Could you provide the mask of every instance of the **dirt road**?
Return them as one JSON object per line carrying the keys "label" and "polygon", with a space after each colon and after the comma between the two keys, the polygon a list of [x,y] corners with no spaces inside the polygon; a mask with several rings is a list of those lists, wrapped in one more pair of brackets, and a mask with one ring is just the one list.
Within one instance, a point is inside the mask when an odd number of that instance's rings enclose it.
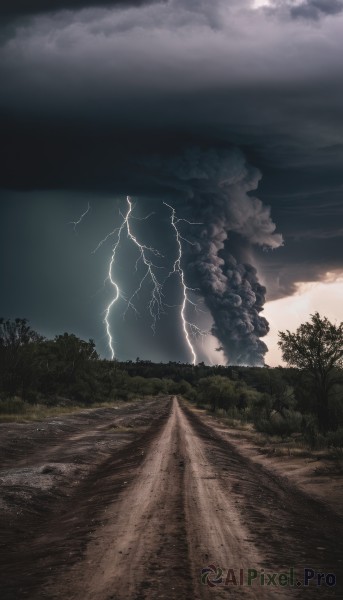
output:
{"label": "dirt road", "polygon": [[[56,488],[57,500],[49,505],[45,516],[32,510],[20,521],[25,532],[13,543],[3,523],[4,541],[1,548],[2,585],[1,599],[136,600],[222,598],[285,599],[292,598],[343,598],[342,574],[343,568],[342,521],[338,515],[290,485],[288,481],[273,474],[242,455],[195,414],[174,398],[146,407],[146,413],[153,422],[119,444],[113,441],[110,449],[83,473],[79,484],[67,486],[69,496],[64,496],[60,487]],[[85,437],[80,431],[75,437],[82,441]],[[303,586],[306,573],[310,586]]]}

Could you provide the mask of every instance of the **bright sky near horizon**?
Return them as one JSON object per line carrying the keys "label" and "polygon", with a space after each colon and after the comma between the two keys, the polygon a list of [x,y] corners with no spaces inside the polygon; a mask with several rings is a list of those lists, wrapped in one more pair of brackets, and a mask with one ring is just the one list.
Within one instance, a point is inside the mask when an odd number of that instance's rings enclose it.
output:
{"label": "bright sky near horizon", "polygon": [[271,302],[267,302],[264,309],[264,315],[270,323],[270,331],[265,340],[269,349],[266,355],[266,364],[273,366],[284,365],[282,358],[281,351],[277,345],[278,339],[278,331],[290,330],[292,332],[296,330],[300,324],[309,320],[312,313],[319,312],[322,316],[326,316],[332,323],[340,323],[343,319],[343,276],[333,280],[332,274],[328,274],[327,282],[322,282],[302,283],[298,284],[298,289],[295,295],[279,299]]}

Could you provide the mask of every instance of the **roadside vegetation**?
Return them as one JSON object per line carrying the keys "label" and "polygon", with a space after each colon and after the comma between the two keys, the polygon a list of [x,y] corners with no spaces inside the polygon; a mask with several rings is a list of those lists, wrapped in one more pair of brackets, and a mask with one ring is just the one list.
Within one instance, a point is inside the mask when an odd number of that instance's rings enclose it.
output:
{"label": "roadside vegetation", "polygon": [[343,441],[343,324],[335,326],[316,312],[309,322],[301,325],[295,333],[280,332],[280,348],[289,367],[264,368],[236,366],[206,366],[203,362],[195,366],[179,363],[155,363],[139,359],[124,362],[103,360],[98,357],[93,340],[85,341],[68,332],[51,340],[45,339],[32,329],[26,319],[0,320],[0,421],[36,418],[43,418],[46,413],[68,412],[78,407],[92,407],[100,404],[168,394],[181,395],[198,406],[225,420],[231,426],[253,428],[264,436],[272,436],[314,449],[331,448],[342,454]]}
{"label": "roadside vegetation", "polygon": [[[58,404],[54,406],[48,406],[45,404],[30,404],[21,400],[20,398],[16,398],[6,401],[0,401],[0,423],[12,422],[34,421],[53,418],[57,416],[66,415],[84,409],[85,405],[73,403],[65,404]],[[91,406],[94,407],[112,406],[112,403],[98,403]]]}

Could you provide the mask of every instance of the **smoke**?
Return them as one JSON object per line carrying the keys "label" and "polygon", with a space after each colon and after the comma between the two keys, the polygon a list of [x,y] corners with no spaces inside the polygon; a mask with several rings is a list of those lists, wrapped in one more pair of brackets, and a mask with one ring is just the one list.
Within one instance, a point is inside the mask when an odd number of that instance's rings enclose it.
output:
{"label": "smoke", "polygon": [[263,365],[267,346],[261,339],[269,330],[268,322],[261,314],[265,300],[266,289],[259,283],[256,268],[246,261],[242,262],[233,254],[238,242],[231,243],[231,238],[237,239],[245,257],[249,256],[254,245],[273,249],[283,245],[282,236],[275,232],[276,227],[271,218],[270,209],[250,193],[257,188],[261,175],[258,170],[248,165],[242,152],[237,149],[203,151],[197,148],[192,148],[179,157],[160,164],[163,174],[171,186],[183,192],[184,199],[182,208],[188,219],[203,223],[199,225],[190,226],[186,237],[191,243],[188,247],[184,268],[191,285],[198,289],[213,317],[213,333],[219,341],[229,364]]}

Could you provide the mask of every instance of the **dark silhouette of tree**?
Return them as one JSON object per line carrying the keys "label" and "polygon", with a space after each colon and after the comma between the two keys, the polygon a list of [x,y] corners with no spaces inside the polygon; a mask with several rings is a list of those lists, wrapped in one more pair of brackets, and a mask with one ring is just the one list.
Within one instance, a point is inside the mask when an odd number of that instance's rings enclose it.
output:
{"label": "dark silhouette of tree", "polygon": [[279,332],[280,341],[278,343],[282,351],[283,358],[289,365],[294,366],[310,375],[313,384],[316,403],[316,410],[321,429],[326,430],[330,426],[329,397],[333,386],[341,381],[341,372],[343,365],[343,323],[336,325],[332,324],[326,317],[321,317],[318,312],[310,316],[311,320],[303,324],[293,334],[288,330],[284,332]]}
{"label": "dark silhouette of tree", "polygon": [[99,358],[95,348],[95,344],[93,340],[85,341],[80,339],[73,334],[64,333],[55,337],[54,340],[49,340],[44,343],[41,348],[41,360],[45,367],[43,377],[43,389],[46,394],[56,394],[69,396],[82,400],[87,397],[93,397],[95,391],[96,373],[92,366]]}
{"label": "dark silhouette of tree", "polygon": [[25,397],[34,376],[34,365],[37,358],[38,346],[42,342],[44,338],[32,329],[28,323],[27,319],[21,318],[17,318],[13,320],[0,318],[0,371],[1,387],[8,395],[13,396],[17,393]]}

